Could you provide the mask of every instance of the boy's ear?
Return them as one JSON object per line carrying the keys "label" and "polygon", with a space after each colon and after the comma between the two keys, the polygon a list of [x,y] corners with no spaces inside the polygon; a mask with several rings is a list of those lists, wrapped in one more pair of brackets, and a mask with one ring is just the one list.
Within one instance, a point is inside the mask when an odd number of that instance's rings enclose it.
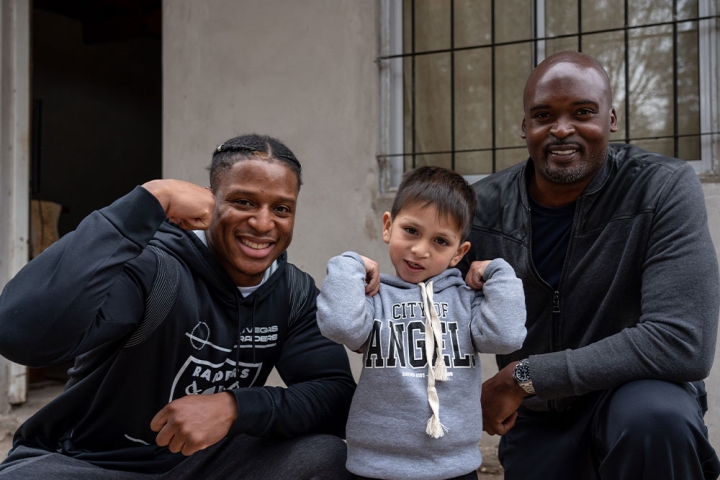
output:
{"label": "boy's ear", "polygon": [[457,252],[450,262],[449,267],[455,267],[463,257],[468,251],[471,245],[469,241],[465,241],[458,248]]}
{"label": "boy's ear", "polygon": [[385,243],[389,243],[390,237],[390,229],[391,231],[392,220],[390,212],[385,212],[382,217],[383,225],[383,239]]}

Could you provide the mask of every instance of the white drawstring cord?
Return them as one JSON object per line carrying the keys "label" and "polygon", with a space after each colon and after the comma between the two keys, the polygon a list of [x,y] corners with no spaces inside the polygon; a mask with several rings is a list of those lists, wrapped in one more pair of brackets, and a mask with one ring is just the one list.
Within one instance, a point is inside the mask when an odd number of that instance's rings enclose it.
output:
{"label": "white drawstring cord", "polygon": [[[425,350],[428,367],[428,400],[433,413],[427,424],[426,433],[434,438],[442,437],[447,429],[439,420],[439,401],[435,381],[447,381],[447,372],[442,353],[442,334],[440,321],[434,308],[433,293],[433,282],[428,282],[427,286],[422,281],[418,284],[421,290],[426,320],[425,325]],[[431,365],[435,356],[435,366]]]}

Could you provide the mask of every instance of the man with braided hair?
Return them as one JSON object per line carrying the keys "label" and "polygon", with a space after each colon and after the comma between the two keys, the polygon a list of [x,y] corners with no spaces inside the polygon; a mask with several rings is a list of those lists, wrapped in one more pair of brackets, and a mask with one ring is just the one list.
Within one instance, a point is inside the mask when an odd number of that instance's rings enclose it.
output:
{"label": "man with braided hair", "polygon": [[[138,478],[346,478],[344,427],[355,386],[344,349],[321,336],[315,321],[317,289],[310,276],[288,263],[286,250],[291,242],[302,168],[292,152],[277,139],[253,134],[234,138],[216,148],[210,168],[210,190],[180,180],[152,180],[108,206],[86,217],[78,227],[24,267],[0,294],[0,353],[14,362],[41,367],[75,359],[66,391],[18,428],[10,455],[0,466],[0,478],[62,478],[105,479]],[[263,386],[275,366],[288,388]]]}

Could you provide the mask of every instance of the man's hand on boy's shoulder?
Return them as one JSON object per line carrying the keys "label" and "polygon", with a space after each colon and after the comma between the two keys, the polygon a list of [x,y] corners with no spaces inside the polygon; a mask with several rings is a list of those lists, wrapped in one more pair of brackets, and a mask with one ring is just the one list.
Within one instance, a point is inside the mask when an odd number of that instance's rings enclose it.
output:
{"label": "man's hand on boy's shoulder", "polygon": [[364,263],[366,272],[366,280],[365,295],[373,296],[378,293],[379,289],[380,281],[380,276],[378,263],[373,260],[361,255],[361,257]]}
{"label": "man's hand on boy's shoulder", "polygon": [[470,267],[466,276],[465,281],[468,286],[474,290],[480,290],[485,283],[484,274],[487,267],[491,262],[491,260],[486,260],[482,261],[475,261],[471,263]]}

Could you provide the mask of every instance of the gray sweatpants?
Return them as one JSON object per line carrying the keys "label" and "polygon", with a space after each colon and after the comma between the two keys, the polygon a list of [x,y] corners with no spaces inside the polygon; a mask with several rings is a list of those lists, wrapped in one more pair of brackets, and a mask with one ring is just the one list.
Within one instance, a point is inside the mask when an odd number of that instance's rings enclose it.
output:
{"label": "gray sweatpants", "polygon": [[0,467],[0,479],[107,480],[145,479],[168,480],[198,480],[231,479],[254,480],[292,479],[305,480],[316,479],[320,480],[351,479],[352,475],[345,469],[346,445],[341,439],[330,435],[311,435],[290,439],[267,439],[242,435],[232,438],[227,438],[215,445],[192,455],[166,474],[141,474],[105,469],[61,454],[22,446],[14,449]]}

